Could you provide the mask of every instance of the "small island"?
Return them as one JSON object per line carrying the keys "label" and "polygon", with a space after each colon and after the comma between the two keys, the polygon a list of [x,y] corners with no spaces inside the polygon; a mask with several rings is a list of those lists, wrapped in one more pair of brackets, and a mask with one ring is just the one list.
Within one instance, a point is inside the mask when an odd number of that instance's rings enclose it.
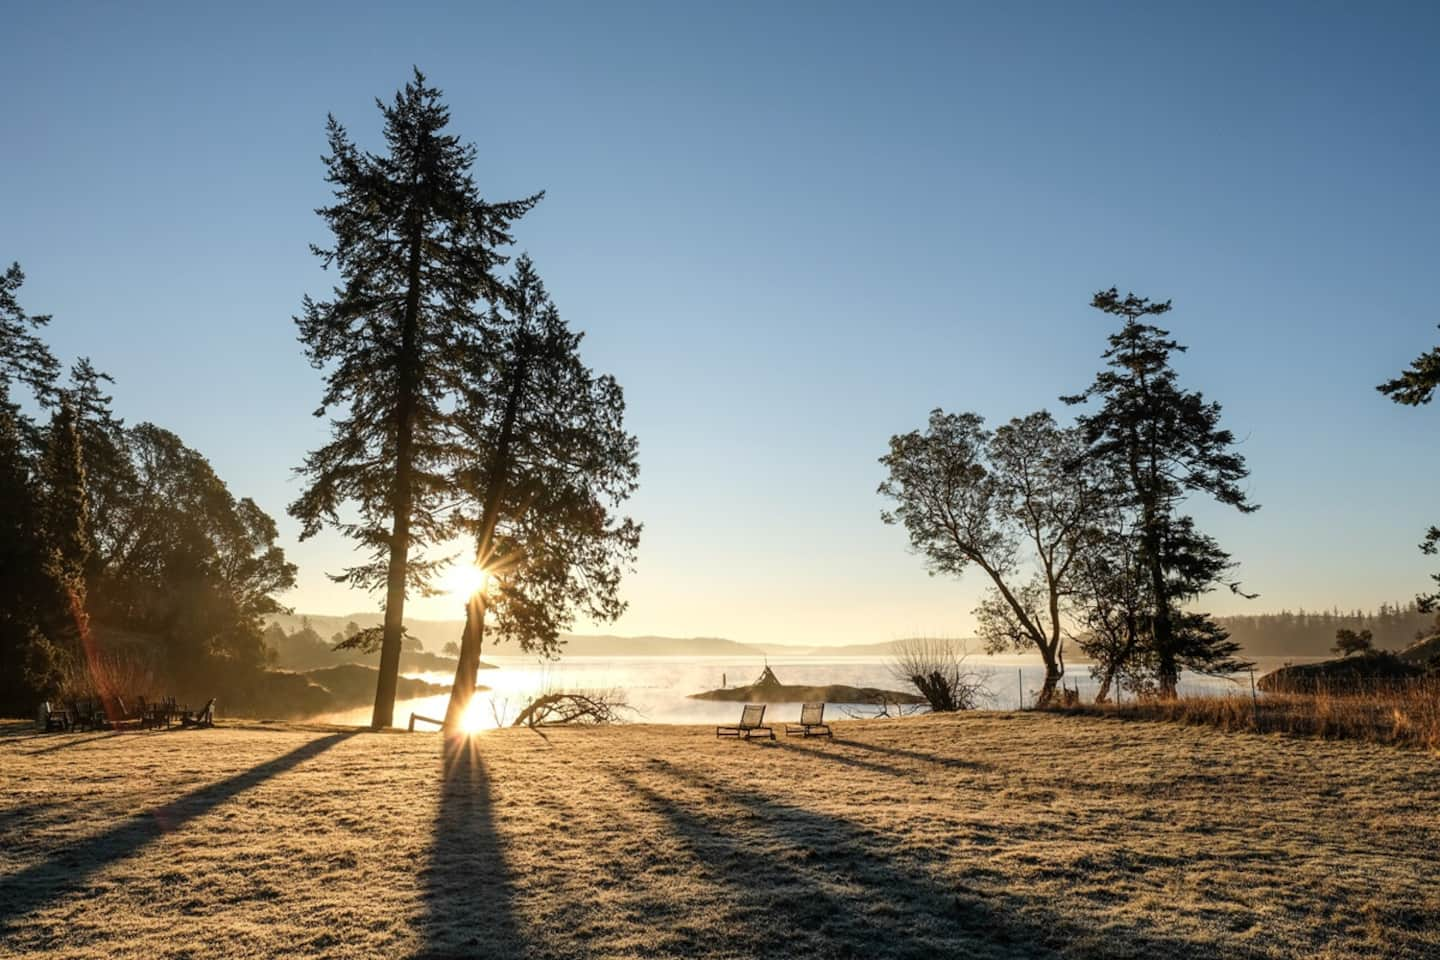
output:
{"label": "small island", "polygon": [[767,665],[758,679],[750,685],[735,687],[726,687],[688,695],[692,699],[715,701],[768,703],[797,702],[813,702],[867,704],[925,704],[925,699],[917,694],[866,687],[857,687],[839,684],[823,685],[788,685],[780,682],[773,671]]}

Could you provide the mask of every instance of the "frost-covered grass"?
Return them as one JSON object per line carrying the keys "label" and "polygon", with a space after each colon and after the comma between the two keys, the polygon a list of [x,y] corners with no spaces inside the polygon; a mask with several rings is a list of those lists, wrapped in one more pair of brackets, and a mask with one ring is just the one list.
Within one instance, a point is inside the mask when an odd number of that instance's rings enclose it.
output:
{"label": "frost-covered grass", "polygon": [[34,735],[15,726],[0,734],[0,955],[35,957],[665,957],[1216,957],[1440,957],[1440,774],[1433,754],[1357,742],[1329,742],[1041,713],[984,714],[836,723],[836,741],[717,742],[707,728],[645,726],[485,733],[446,762],[438,734],[374,734],[301,726],[234,725],[198,731]]}

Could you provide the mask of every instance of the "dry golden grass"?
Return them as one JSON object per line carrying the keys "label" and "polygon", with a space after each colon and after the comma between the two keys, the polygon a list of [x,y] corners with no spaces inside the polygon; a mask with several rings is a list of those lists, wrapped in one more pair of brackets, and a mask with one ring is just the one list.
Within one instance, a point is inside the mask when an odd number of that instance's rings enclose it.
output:
{"label": "dry golden grass", "polygon": [[1129,720],[1154,720],[1213,726],[1223,730],[1291,734],[1329,739],[1353,739],[1386,744],[1398,744],[1440,751],[1440,680],[1431,678],[1401,683],[1377,683],[1360,692],[1322,688],[1312,693],[1270,693],[1253,700],[1249,695],[1183,697],[1175,700],[1136,701],[1119,704],[1077,704],[1056,708],[1057,712],[1070,715],[1087,715]]}
{"label": "dry golden grass", "polygon": [[0,736],[0,955],[22,957],[877,957],[1440,957],[1440,903],[1435,852],[1440,846],[1440,775],[1431,755],[1355,741],[1328,742],[1040,713],[982,714],[836,723],[836,741],[717,742],[706,728],[646,726],[486,733],[446,763],[438,735],[373,734],[291,726],[227,726],[205,731]]}

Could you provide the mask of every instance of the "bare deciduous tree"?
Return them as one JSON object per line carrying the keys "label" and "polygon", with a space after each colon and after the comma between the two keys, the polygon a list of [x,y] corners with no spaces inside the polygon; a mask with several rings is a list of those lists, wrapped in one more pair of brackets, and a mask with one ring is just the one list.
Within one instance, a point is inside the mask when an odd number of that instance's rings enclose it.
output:
{"label": "bare deciduous tree", "polygon": [[899,683],[912,685],[927,701],[933,712],[950,712],[975,708],[990,696],[987,686],[988,676],[966,667],[964,645],[953,639],[913,638],[897,642],[889,664],[891,675]]}

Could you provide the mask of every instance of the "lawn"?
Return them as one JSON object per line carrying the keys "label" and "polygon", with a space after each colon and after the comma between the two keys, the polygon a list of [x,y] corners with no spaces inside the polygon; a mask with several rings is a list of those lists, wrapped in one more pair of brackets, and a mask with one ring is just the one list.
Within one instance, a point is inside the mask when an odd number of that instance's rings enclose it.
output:
{"label": "lawn", "polygon": [[15,724],[0,732],[0,955],[35,957],[865,957],[1440,957],[1440,766],[1433,754],[1390,746],[1222,732],[1207,728],[1040,714],[980,713],[954,717],[837,723],[835,741],[717,742],[707,728],[649,726],[488,732],[448,757],[438,734],[379,734],[291,725],[223,725],[213,730],[38,735]]}

